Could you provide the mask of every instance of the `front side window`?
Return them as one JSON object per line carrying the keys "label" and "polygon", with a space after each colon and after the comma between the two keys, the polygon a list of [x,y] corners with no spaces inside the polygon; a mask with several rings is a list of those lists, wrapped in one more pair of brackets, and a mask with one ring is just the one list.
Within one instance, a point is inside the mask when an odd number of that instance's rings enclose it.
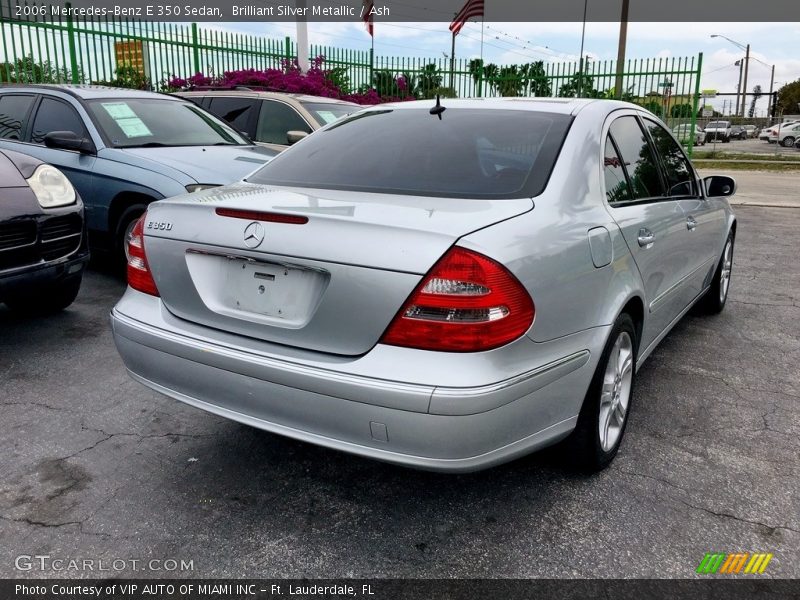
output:
{"label": "front side window", "polygon": [[26,119],[33,104],[35,97],[31,95],[8,94],[0,95],[0,138],[12,140],[21,140],[24,133]]}
{"label": "front side window", "polygon": [[75,109],[64,102],[44,96],[34,118],[31,136],[31,142],[43,145],[45,136],[49,133],[56,131],[69,131],[81,138],[86,137],[86,133],[83,122]]}
{"label": "front side window", "polygon": [[659,166],[654,156],[648,140],[637,119],[633,116],[624,116],[615,120],[610,127],[610,132],[619,150],[620,158],[624,164],[630,181],[632,194],[634,200],[657,198],[664,195]]}
{"label": "front side window", "polygon": [[572,119],[567,115],[528,111],[499,109],[468,109],[450,107],[441,114],[441,119],[427,108],[378,109],[363,111],[341,119],[276,157],[247,180],[255,183],[384,193],[481,199],[530,197],[540,194],[548,180]]}
{"label": "front side window", "polygon": [[256,140],[260,142],[287,145],[288,141],[287,135],[289,131],[299,131],[311,133],[312,129],[304,119],[290,106],[281,102],[267,100],[263,101],[257,128]]}
{"label": "front side window", "polygon": [[224,122],[192,103],[161,98],[107,98],[88,102],[89,110],[95,119],[98,126],[113,147],[121,148],[142,147],[164,147],[230,145],[244,145],[249,142]]}
{"label": "front side window", "polygon": [[650,119],[644,119],[645,124],[652,138],[666,176],[667,184],[667,196],[674,197],[696,196],[696,185],[693,171],[681,148],[663,127]]}

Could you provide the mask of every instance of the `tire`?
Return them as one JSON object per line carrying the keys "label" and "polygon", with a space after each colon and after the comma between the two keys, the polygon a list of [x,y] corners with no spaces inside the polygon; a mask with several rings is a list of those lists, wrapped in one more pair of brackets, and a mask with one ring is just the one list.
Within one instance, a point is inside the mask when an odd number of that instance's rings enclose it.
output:
{"label": "tire", "polygon": [[114,240],[114,250],[115,260],[121,267],[127,264],[127,250],[126,245],[127,239],[136,222],[146,210],[146,205],[134,205],[125,210],[118,221],[115,231]]}
{"label": "tire", "polygon": [[633,320],[628,314],[622,313],[614,324],[585,397],[576,427],[566,442],[573,465],[585,472],[597,472],[607,467],[614,459],[622,441],[630,412],[635,380],[636,355],[638,348],[636,330]]}
{"label": "tire", "polygon": [[795,142],[795,138],[791,136],[787,136],[787,137],[783,139],[782,144],[784,147],[789,148],[793,147]]}
{"label": "tire", "polygon": [[733,254],[735,243],[735,237],[732,231],[728,236],[718,265],[715,271],[710,288],[700,302],[701,307],[706,314],[719,314],[725,307],[729,291],[733,260]]}
{"label": "tire", "polygon": [[82,280],[82,274],[65,280],[56,286],[42,288],[34,292],[20,295],[5,299],[6,305],[12,310],[21,314],[34,315],[45,315],[57,313],[65,309],[73,303],[79,292]]}

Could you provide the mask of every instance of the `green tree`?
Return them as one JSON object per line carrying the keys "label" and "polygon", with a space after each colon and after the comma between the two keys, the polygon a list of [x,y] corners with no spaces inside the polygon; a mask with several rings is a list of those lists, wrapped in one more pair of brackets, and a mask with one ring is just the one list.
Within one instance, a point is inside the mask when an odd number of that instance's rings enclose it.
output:
{"label": "green tree", "polygon": [[800,79],[783,85],[777,92],[777,96],[776,109],[785,114],[797,114],[800,110],[799,102],[800,104]]}
{"label": "green tree", "polygon": [[692,105],[687,103],[683,103],[681,104],[677,104],[672,106],[670,110],[670,116],[674,118],[687,118],[691,117],[692,112]]}
{"label": "green tree", "polygon": [[756,104],[759,98],[763,95],[761,85],[755,85],[753,89],[752,100],[748,112],[748,116],[752,119],[755,115]]}
{"label": "green tree", "polygon": [[603,97],[604,93],[594,88],[594,81],[592,77],[580,71],[572,75],[570,79],[564,84],[563,84],[559,90],[558,96],[572,98],[576,97],[591,98]]}
{"label": "green tree", "polygon": [[642,106],[660,118],[663,114],[663,110],[662,106],[660,102],[653,100],[651,100],[642,105]]}
{"label": "green tree", "polygon": [[[0,63],[0,82],[17,83],[72,83],[72,71],[64,67],[59,67],[53,64],[48,60],[38,62],[29,54],[12,62]],[[77,74],[78,83],[82,83],[86,80],[80,67]]]}
{"label": "green tree", "polygon": [[441,72],[435,63],[429,63],[423,67],[421,71],[417,74],[416,83],[416,95],[424,99],[435,97],[437,91],[442,87],[443,77]]}

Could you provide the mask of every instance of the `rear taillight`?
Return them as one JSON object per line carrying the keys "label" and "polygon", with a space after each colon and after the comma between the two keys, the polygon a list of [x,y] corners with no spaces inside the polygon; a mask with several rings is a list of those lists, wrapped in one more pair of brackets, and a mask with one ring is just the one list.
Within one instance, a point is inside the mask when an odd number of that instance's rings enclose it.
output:
{"label": "rear taillight", "polygon": [[155,296],[160,296],[149,268],[144,245],[144,225],[146,217],[146,212],[136,223],[134,227],[130,238],[127,242],[128,255],[127,272],[127,278],[129,286],[134,289],[147,294]]}
{"label": "rear taillight", "polygon": [[531,327],[535,312],[532,299],[520,282],[504,267],[490,258],[464,248],[454,247],[435,265],[415,290],[389,326],[381,341],[385,344],[437,351],[464,352],[485,351],[504,345],[522,336]]}

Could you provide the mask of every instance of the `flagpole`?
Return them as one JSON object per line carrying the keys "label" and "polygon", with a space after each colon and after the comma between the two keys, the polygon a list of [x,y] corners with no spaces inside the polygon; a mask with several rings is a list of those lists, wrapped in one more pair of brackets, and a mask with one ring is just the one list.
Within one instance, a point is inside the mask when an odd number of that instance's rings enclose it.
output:
{"label": "flagpole", "polygon": [[450,87],[454,89],[455,88],[454,81],[455,57],[455,44],[456,34],[454,31],[452,34],[452,41],[450,59]]}

